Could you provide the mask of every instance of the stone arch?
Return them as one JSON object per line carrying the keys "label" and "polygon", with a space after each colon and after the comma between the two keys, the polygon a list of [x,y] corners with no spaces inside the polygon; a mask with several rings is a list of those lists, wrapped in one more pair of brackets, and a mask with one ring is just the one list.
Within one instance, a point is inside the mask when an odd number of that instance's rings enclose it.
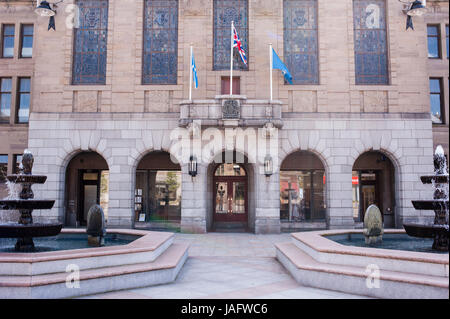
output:
{"label": "stone arch", "polygon": [[[402,178],[400,160],[394,153],[384,148],[374,148],[370,147],[358,152],[354,152],[351,157],[353,163],[352,172],[364,170],[374,171],[376,175],[368,178],[375,178],[376,196],[377,204],[382,212],[385,226],[390,228],[399,227],[399,216],[402,216],[402,212],[403,208],[401,203],[402,193],[403,191],[401,185]],[[358,186],[363,182],[358,175]],[[360,222],[362,220],[361,209],[359,213]],[[358,162],[364,162],[365,164],[358,164]],[[380,158],[375,159],[378,155]],[[373,163],[374,159],[377,163]],[[360,198],[360,202],[364,199]],[[353,192],[355,190],[353,185]],[[351,183],[354,185],[354,181]]]}
{"label": "stone arch", "polygon": [[[155,149],[140,153],[135,160],[132,166],[131,181],[132,189],[130,195],[132,199],[134,209],[131,216],[131,223],[133,228],[140,227],[148,228],[151,227],[166,228],[179,227],[179,223],[181,219],[181,201],[178,200],[182,194],[182,177],[183,163],[177,162],[173,162],[171,156],[173,155],[168,151],[162,148],[158,150]],[[175,201],[178,205],[171,205],[172,201],[166,201],[165,207],[161,209],[155,198],[161,194],[157,192],[157,177],[159,173],[154,173],[155,169],[157,171],[163,171],[169,175],[174,171],[175,175],[170,177],[177,180],[177,188],[175,191],[176,197]],[[164,210],[168,210],[163,215],[159,214]],[[167,194],[170,196],[168,189],[171,189],[166,187]],[[145,215],[144,221],[139,217]],[[155,220],[157,216],[159,221]],[[178,214],[176,206],[179,210]]]}
{"label": "stone arch", "polygon": [[[257,168],[259,164],[250,162],[246,153],[238,150],[233,150],[232,153],[240,153],[244,158],[244,163],[240,163],[245,170],[246,174],[248,189],[248,219],[247,221],[249,230],[253,232],[255,230],[256,208],[256,204],[258,192],[257,188],[259,176]],[[204,177],[203,181],[207,187],[206,188],[207,195],[206,198],[206,224],[207,232],[213,228],[214,218],[214,214],[213,199],[215,195],[213,182],[215,171],[219,164],[214,161],[215,158],[226,153],[226,149],[222,149],[222,151],[216,152],[215,156],[211,157],[208,163],[203,163],[203,175]]]}
{"label": "stone arch", "polygon": [[[100,189],[104,181],[106,183],[106,199],[109,198],[109,171],[112,164],[100,153],[92,149],[84,150],[78,149],[70,152],[62,160],[60,167],[60,194],[63,204],[60,208],[60,216],[64,219],[64,223],[69,226],[75,226],[84,221],[79,218],[82,210],[86,216],[85,208],[81,207],[86,195],[79,195],[84,191],[80,185],[84,183],[79,176],[80,172],[87,170],[93,170],[97,176],[97,180],[92,182],[93,186],[97,187],[97,192],[95,202],[103,205],[100,196],[102,192]],[[107,215],[107,202],[104,203],[105,214]],[[85,158],[89,159],[89,163],[85,164],[83,162]],[[80,163],[73,162],[80,157]],[[105,176],[105,181],[101,180],[102,176]],[[69,184],[69,178],[71,181]]]}
{"label": "stone arch", "polygon": [[[284,157],[280,165],[280,219],[282,222],[282,228],[296,229],[309,222],[320,221],[324,224],[322,227],[326,227],[326,220],[328,216],[329,187],[328,178],[329,171],[328,162],[322,155],[316,151],[298,149],[292,151]],[[300,183],[298,182],[300,178],[304,179],[304,186],[300,188]],[[323,179],[323,184],[317,182],[317,178]],[[287,190],[292,188],[292,191]]]}

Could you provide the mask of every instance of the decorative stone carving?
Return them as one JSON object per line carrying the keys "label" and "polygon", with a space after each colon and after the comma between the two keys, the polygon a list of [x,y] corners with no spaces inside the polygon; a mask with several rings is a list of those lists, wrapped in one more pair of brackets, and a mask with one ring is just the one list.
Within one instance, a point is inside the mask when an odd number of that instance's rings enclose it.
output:
{"label": "decorative stone carving", "polygon": [[93,205],[89,210],[87,217],[87,229],[86,231],[88,235],[88,242],[89,246],[95,247],[99,247],[104,246],[104,238],[106,234],[106,226],[103,209],[98,205]]}
{"label": "decorative stone carving", "polygon": [[148,112],[168,112],[169,110],[170,100],[169,91],[147,91],[146,94],[146,100],[145,111]]}
{"label": "decorative stone carving", "polygon": [[79,92],[75,92],[76,96],[76,100],[75,109],[74,111],[79,112],[97,112],[98,100],[98,92],[96,91],[77,91]]}
{"label": "decorative stone carving", "polygon": [[382,216],[381,212],[376,205],[371,205],[367,210],[364,217],[364,229],[363,233],[365,237],[366,244],[374,244],[382,240],[382,235],[384,234]]}
{"label": "decorative stone carving", "polygon": [[224,100],[223,103],[223,109],[222,107],[223,113],[223,119],[239,119],[240,117],[240,104],[238,100]]}
{"label": "decorative stone carving", "polygon": [[212,5],[209,1],[205,0],[183,0],[180,4],[180,6],[183,11],[183,16],[196,16],[205,15],[207,14],[207,10],[211,9],[211,5]]}
{"label": "decorative stone carving", "polygon": [[388,96],[386,91],[364,91],[363,95],[364,111],[365,112],[376,112],[380,113],[389,111],[388,110]]}

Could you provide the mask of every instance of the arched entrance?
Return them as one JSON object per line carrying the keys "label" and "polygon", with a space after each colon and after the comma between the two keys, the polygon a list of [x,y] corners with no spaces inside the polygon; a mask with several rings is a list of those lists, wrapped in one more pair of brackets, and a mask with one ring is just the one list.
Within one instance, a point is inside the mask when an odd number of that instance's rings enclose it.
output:
{"label": "arched entrance", "polygon": [[352,179],[353,199],[353,214],[356,222],[362,222],[364,219],[364,215],[368,207],[373,204],[378,206],[383,215],[384,225],[385,228],[395,228],[395,169],[393,164],[389,158],[383,153],[376,151],[370,151],[361,155],[355,162],[353,169]]}
{"label": "arched entrance", "polygon": [[325,167],[319,157],[312,152],[304,151],[298,151],[286,157],[282,163],[280,171],[280,217],[282,229],[287,230],[318,229],[326,228],[326,174]]}
{"label": "arched entrance", "polygon": [[81,152],[71,159],[66,169],[65,192],[66,203],[65,220],[66,226],[72,227],[85,226],[86,222],[87,214],[91,206],[97,204],[101,205],[104,211],[106,220],[108,216],[109,194],[109,168],[105,159],[96,152]]}
{"label": "arched entrance", "polygon": [[224,152],[216,157],[214,161],[209,167],[210,183],[209,187],[211,194],[209,213],[207,220],[208,230],[219,232],[243,232],[252,231],[254,227],[254,185],[250,182],[253,177],[253,170],[246,156],[236,152]]}
{"label": "arched entrance", "polygon": [[162,151],[157,151],[147,154],[139,163],[136,170],[136,178],[134,200],[135,215],[134,216],[134,224],[135,228],[148,229],[156,229],[179,228],[181,217],[182,174],[180,165],[172,161],[169,153]]}

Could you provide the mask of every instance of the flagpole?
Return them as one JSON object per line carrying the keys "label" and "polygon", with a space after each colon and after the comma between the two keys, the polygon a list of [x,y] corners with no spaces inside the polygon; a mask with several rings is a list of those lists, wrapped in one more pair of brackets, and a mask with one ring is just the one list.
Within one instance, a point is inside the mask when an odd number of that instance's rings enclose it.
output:
{"label": "flagpole", "polygon": [[231,60],[230,77],[230,96],[234,95],[233,94],[233,58],[234,34],[233,29],[234,31],[234,21],[232,21],[231,24]]}
{"label": "flagpole", "polygon": [[189,90],[189,101],[192,101],[192,90],[193,72],[193,64],[192,66],[193,58],[193,47],[191,44],[190,49],[190,73]]}
{"label": "flagpole", "polygon": [[270,43],[269,46],[269,50],[270,50],[269,54],[270,58],[270,101],[274,100],[273,99],[273,50],[272,43]]}

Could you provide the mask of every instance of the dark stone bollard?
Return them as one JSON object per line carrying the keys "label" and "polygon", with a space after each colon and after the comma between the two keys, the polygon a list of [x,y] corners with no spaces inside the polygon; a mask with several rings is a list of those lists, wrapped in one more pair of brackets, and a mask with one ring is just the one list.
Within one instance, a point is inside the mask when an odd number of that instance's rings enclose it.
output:
{"label": "dark stone bollard", "polygon": [[88,242],[89,246],[95,247],[99,247],[104,246],[104,238],[106,234],[106,226],[103,209],[98,205],[93,205],[89,210],[87,217],[87,229],[86,231],[88,235]]}

